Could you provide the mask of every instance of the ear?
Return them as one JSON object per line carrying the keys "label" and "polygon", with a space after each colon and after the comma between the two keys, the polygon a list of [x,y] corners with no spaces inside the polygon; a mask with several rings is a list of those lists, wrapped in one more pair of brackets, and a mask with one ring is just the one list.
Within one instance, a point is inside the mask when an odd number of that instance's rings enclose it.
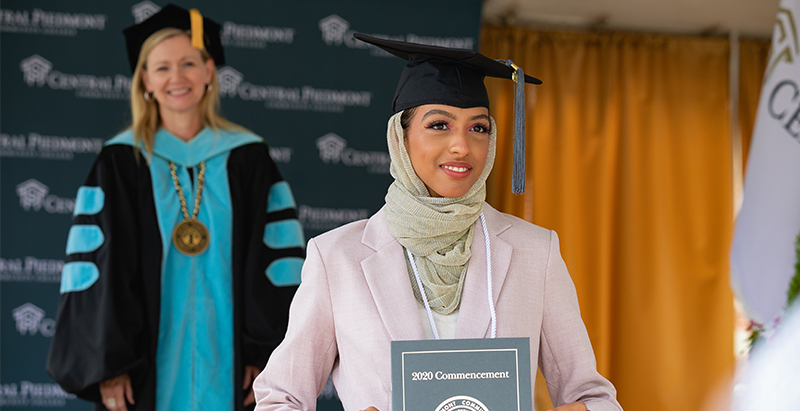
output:
{"label": "ear", "polygon": [[205,63],[207,70],[207,75],[205,83],[210,84],[212,77],[213,73],[215,72],[214,67],[215,67],[215,63],[213,59],[209,58],[209,59],[205,61]]}

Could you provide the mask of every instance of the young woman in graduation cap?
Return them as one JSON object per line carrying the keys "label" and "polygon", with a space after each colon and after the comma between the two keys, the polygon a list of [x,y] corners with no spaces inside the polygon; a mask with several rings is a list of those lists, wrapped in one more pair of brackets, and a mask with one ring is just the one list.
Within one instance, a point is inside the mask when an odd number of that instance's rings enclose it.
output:
{"label": "young woman in graduation cap", "polygon": [[304,242],[289,186],[280,175],[262,138],[220,117],[215,64],[225,64],[218,25],[195,11],[169,5],[147,20],[125,30],[130,64],[134,74],[131,96],[133,126],[106,142],[76,200],[74,224],[69,233],[56,331],[47,363],[47,371],[65,390],[96,403],[96,409],[125,410],[234,410],[254,401],[250,385],[284,335],[290,302],[297,287],[304,254]]}
{"label": "young woman in graduation cap", "polygon": [[[352,411],[374,407],[381,411],[390,411],[392,400],[390,341],[453,338],[530,337],[531,370],[541,367],[553,402],[561,410],[621,410],[613,385],[597,372],[592,347],[580,315],[575,289],[562,259],[555,233],[498,211],[485,203],[485,182],[495,159],[496,133],[483,80],[486,75],[518,79],[518,89],[523,88],[523,72],[469,50],[449,49],[380,39],[357,34],[357,38],[409,60],[397,88],[387,135],[393,181],[387,192],[385,206],[371,218],[346,225],[309,241],[302,283],[292,304],[287,335],[254,384],[259,410],[312,409],[330,373],[345,410]],[[524,82],[541,83],[527,76]],[[518,179],[513,186],[525,187]]]}

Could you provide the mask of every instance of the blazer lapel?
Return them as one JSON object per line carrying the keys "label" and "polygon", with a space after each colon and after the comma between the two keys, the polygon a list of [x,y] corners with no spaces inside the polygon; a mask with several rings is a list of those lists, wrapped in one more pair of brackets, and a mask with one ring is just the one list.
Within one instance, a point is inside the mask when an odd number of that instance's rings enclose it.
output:
{"label": "blazer lapel", "polygon": [[[491,317],[488,301],[488,290],[485,239],[481,222],[477,220],[475,227],[475,233],[471,247],[471,256],[466,276],[455,334],[456,338],[485,338],[491,335],[490,325]],[[489,236],[491,250],[493,301],[496,307],[498,298],[509,268],[513,247],[499,237],[499,234],[509,228],[510,224],[502,214],[492,208],[488,204],[484,204],[484,210]],[[504,319],[498,318],[498,323]]]}
{"label": "blazer lapel", "polygon": [[390,233],[383,212],[379,211],[367,223],[362,240],[364,244],[374,249],[375,253],[365,259],[360,264],[382,320],[389,333],[392,340],[420,340],[425,338],[422,324],[416,301],[411,286],[402,247]]}

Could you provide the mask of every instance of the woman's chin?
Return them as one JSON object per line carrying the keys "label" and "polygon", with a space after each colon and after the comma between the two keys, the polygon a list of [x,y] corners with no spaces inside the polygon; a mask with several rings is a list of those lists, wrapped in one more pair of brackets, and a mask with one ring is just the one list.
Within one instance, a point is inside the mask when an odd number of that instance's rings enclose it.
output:
{"label": "woman's chin", "polygon": [[199,105],[187,103],[188,104],[165,104],[161,106],[160,114],[163,116],[178,115],[184,115],[188,113],[194,113],[199,112]]}
{"label": "woman's chin", "polygon": [[468,192],[468,188],[464,189],[458,188],[452,188],[450,189],[443,190],[439,192],[429,189],[429,194],[433,197],[458,198],[464,196]]}

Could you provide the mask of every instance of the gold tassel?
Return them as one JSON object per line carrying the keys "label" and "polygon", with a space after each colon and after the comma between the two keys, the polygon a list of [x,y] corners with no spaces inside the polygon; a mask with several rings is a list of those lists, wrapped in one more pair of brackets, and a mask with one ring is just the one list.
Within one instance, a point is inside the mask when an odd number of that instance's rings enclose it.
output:
{"label": "gold tassel", "polygon": [[205,50],[203,36],[204,38],[203,27],[203,18],[199,10],[195,9],[191,9],[190,11],[191,34],[192,32],[191,41],[193,47],[201,50]]}

